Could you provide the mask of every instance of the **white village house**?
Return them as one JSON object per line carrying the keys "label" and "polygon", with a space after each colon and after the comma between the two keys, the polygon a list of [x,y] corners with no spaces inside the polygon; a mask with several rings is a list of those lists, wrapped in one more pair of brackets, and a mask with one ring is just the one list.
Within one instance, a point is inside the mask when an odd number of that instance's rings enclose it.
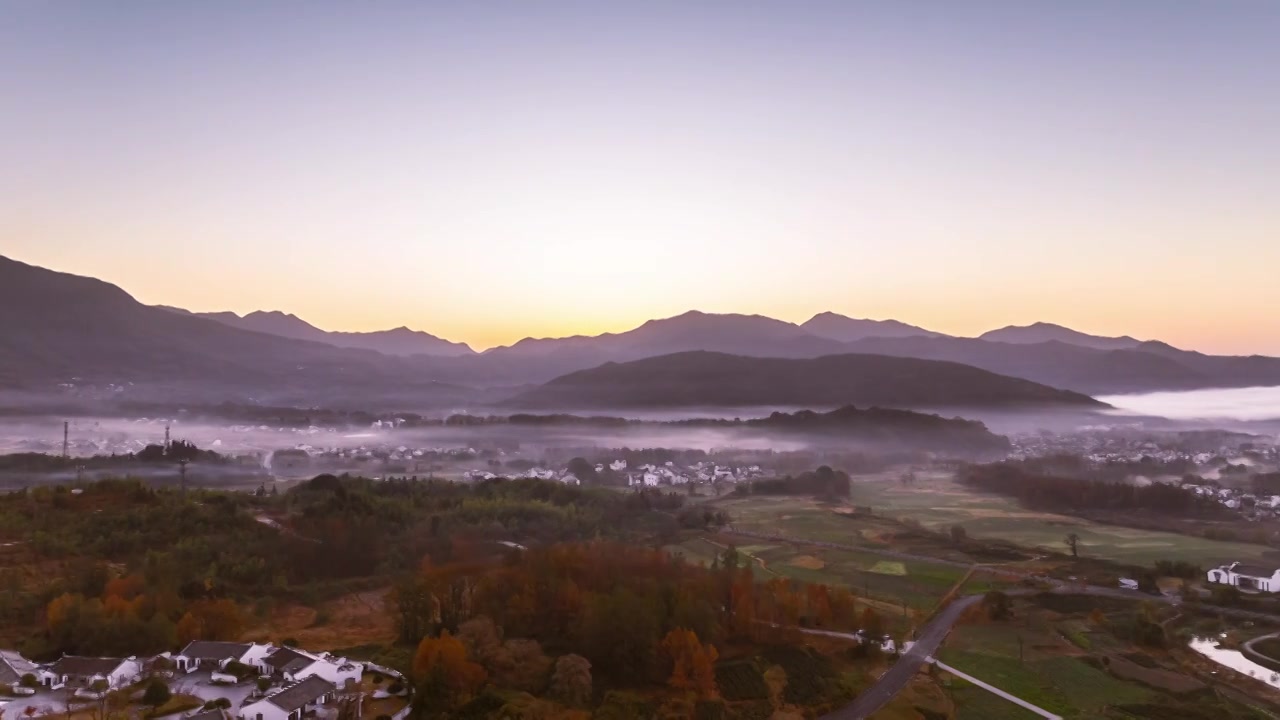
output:
{"label": "white village house", "polygon": [[282,647],[273,649],[258,661],[256,665],[263,676],[276,677],[291,683],[315,676],[319,677],[336,687],[343,688],[350,682],[359,683],[364,669],[363,664],[350,661],[345,658],[334,658],[325,653],[318,655],[294,648]]}
{"label": "white village house", "polygon": [[1230,585],[1246,590],[1252,590],[1268,592],[1280,592],[1280,569],[1235,562],[1234,563],[1209,570],[1207,574],[1208,582],[1213,583]]}
{"label": "white village house", "polygon": [[190,643],[171,659],[179,672],[191,672],[199,668],[223,670],[231,661],[254,667],[260,667],[261,660],[275,648],[269,644],[241,643],[197,640]]}
{"label": "white village house", "polygon": [[256,702],[243,706],[239,713],[240,720],[300,720],[306,714],[331,701],[336,690],[333,684],[317,676],[312,676],[284,688]]}
{"label": "white village house", "polygon": [[13,695],[26,695],[33,694],[34,690],[26,688],[22,685],[23,676],[30,675],[38,677],[38,669],[35,664],[15,652],[0,649],[0,688],[8,690]]}
{"label": "white village house", "polygon": [[107,689],[118,689],[140,678],[142,668],[137,659],[132,657],[126,659],[112,658],[100,658],[65,655],[47,668],[40,670],[38,677],[42,686],[49,689],[57,689],[70,685],[74,687],[89,688],[99,681],[105,681]]}

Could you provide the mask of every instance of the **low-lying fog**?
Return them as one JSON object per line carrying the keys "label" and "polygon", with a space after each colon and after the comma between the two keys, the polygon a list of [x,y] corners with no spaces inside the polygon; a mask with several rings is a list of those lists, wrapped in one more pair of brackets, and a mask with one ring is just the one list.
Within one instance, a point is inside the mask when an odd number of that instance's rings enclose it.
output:
{"label": "low-lying fog", "polygon": [[[788,451],[804,449],[808,443],[799,438],[780,438],[745,429],[638,426],[607,428],[576,426],[516,426],[499,424],[482,426],[441,426],[406,428],[345,428],[323,427],[297,428],[227,423],[166,421],[161,419],[76,418],[70,422],[70,455],[79,456],[134,453],[149,444],[163,443],[166,422],[171,424],[171,437],[192,442],[199,447],[227,454],[260,453],[303,446],[325,449],[347,449],[368,446],[406,446],[419,448],[496,447],[673,447],[710,450],[732,446],[739,449]],[[52,418],[0,419],[0,453],[28,452],[61,453],[63,431],[62,421]]]}
{"label": "low-lying fog", "polygon": [[1248,388],[1214,389],[1123,395],[1103,396],[1098,399],[1114,406],[1116,414],[1153,415],[1179,420],[1230,420],[1246,422],[1280,419],[1280,387],[1252,387]]}

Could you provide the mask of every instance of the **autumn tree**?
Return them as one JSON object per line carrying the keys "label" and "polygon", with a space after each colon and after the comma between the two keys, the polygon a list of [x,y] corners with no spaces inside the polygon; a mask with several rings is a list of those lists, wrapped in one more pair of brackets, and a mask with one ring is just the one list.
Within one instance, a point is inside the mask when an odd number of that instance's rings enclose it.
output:
{"label": "autumn tree", "polygon": [[468,658],[466,647],[459,639],[445,631],[438,637],[423,638],[417,649],[413,661],[413,677],[420,691],[419,696],[425,707],[449,709],[466,702],[484,685],[487,676],[484,668]]}
{"label": "autumn tree", "polygon": [[176,633],[180,644],[185,644],[193,640],[204,640],[225,641],[237,639],[243,630],[244,624],[244,615],[233,600],[224,598],[217,600],[204,600],[193,603],[177,624]]}
{"label": "autumn tree", "polygon": [[714,646],[702,644],[695,633],[686,629],[678,628],[670,631],[662,641],[661,646],[666,656],[672,663],[672,671],[668,681],[672,688],[679,690],[692,690],[702,697],[711,697],[717,693],[714,666],[718,654]]}
{"label": "autumn tree", "polygon": [[877,641],[883,636],[883,622],[879,615],[871,608],[867,606],[862,613],[859,620],[860,628],[864,632],[868,639]]}
{"label": "autumn tree", "polygon": [[549,688],[549,695],[564,704],[576,707],[584,707],[589,704],[592,696],[592,687],[591,664],[585,657],[571,654],[562,656],[556,660]]}
{"label": "autumn tree", "polygon": [[540,644],[535,640],[524,638],[515,638],[506,640],[502,647],[494,670],[495,680],[504,686],[517,689],[534,694],[538,694],[545,690],[552,667],[552,660],[544,653]]}
{"label": "autumn tree", "polygon": [[498,658],[502,647],[502,631],[488,616],[479,616],[460,624],[458,628],[457,638],[466,648],[469,657],[482,665],[491,672],[495,669],[493,665]]}

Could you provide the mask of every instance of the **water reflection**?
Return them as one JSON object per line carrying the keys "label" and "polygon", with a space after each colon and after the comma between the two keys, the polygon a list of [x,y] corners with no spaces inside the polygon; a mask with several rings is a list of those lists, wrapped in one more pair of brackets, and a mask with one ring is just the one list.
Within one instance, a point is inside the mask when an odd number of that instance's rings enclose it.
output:
{"label": "water reflection", "polygon": [[1219,640],[1215,638],[1195,638],[1189,644],[1190,648],[1224,666],[1262,681],[1280,690],[1280,674],[1251,661],[1238,651],[1217,647]]}

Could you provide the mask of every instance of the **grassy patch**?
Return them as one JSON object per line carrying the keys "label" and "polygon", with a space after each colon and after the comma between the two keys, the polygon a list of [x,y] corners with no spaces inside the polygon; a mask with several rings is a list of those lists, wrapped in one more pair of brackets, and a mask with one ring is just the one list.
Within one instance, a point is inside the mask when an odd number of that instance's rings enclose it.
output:
{"label": "grassy patch", "polygon": [[1033,663],[1034,672],[1044,677],[1066,697],[1070,699],[1070,703],[1080,710],[1097,710],[1109,705],[1142,703],[1152,699],[1152,693],[1144,688],[1116,679],[1076,658],[1058,657]]}
{"label": "grassy patch", "polygon": [[941,654],[944,662],[1000,689],[1046,710],[1059,714],[1070,714],[1074,709],[1064,693],[1040,673],[1027,664],[1020,662],[1015,658],[944,649]]}
{"label": "grassy patch", "polygon": [[907,571],[904,563],[895,561],[886,561],[882,560],[877,562],[866,571],[884,575],[907,576]]}

